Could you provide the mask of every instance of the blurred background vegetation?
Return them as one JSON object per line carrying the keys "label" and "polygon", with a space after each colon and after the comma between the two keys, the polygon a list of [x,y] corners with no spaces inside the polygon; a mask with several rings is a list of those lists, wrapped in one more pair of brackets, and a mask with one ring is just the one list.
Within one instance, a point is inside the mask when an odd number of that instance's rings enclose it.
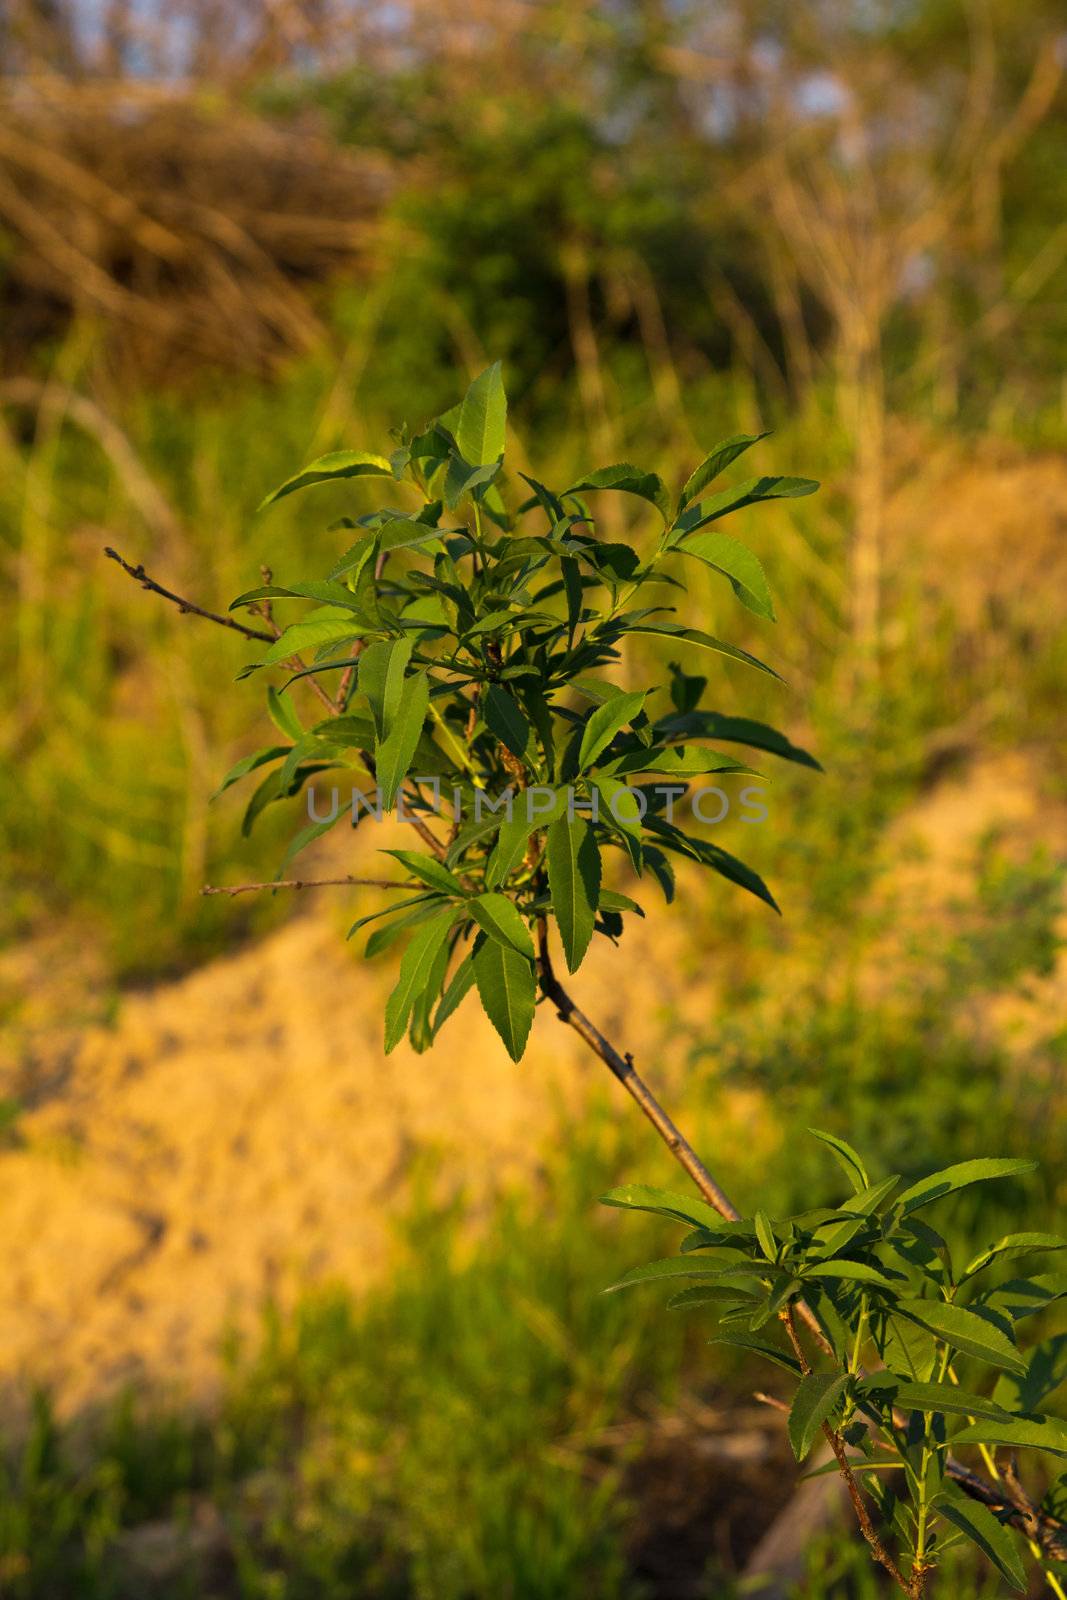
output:
{"label": "blurred background vegetation", "polygon": [[[1067,647],[1067,379],[1067,26],[1058,0],[462,0],[227,0],[9,0],[0,20],[0,566],[0,936],[19,959],[0,973],[0,1002],[14,1043],[0,1110],[0,1147],[17,1148],[22,1114],[38,1100],[48,1027],[109,1019],[129,985],[161,981],[279,923],[291,906],[200,899],[203,882],[274,872],[282,823],[240,840],[233,809],[206,805],[221,773],[249,747],[254,694],[231,686],[242,659],[227,636],[158,607],[101,559],[105,542],[210,608],[301,559],[317,534],[301,506],[255,521],[260,496],[305,459],[338,446],[380,448],[390,428],[445,408],[489,359],[504,359],[518,455],[550,482],[632,455],[676,480],[720,436],[773,427],[756,465],[822,478],[822,494],[748,524],[781,603],[773,658],[791,684],[787,698],[722,670],[719,705],[775,720],[818,752],[828,776],[776,782],[773,825],[745,844],[788,911],[783,929],[718,893],[685,901],[698,960],[725,975],[730,1010],[702,1027],[667,1017],[693,1123],[712,1142],[720,1095],[735,1084],[757,1091],[791,1158],[766,1170],[744,1149],[724,1155],[730,1184],[772,1206],[799,1203],[827,1180],[797,1131],[823,1122],[903,1172],[977,1153],[1042,1155],[1043,1174],[1013,1196],[982,1195],[959,1227],[1052,1226],[1061,1207],[1067,1025],[1062,978]],[[594,1114],[528,1193],[505,1194],[473,1256],[454,1252],[450,1216],[412,1206],[389,1286],[359,1304],[338,1292],[271,1319],[259,1349],[233,1356],[222,1402],[208,1417],[126,1401],[85,1439],[54,1421],[42,1396],[0,1476],[0,1592],[37,1597],[145,1593],[129,1530],[180,1526],[201,1554],[154,1573],[151,1593],[400,1598],[725,1595],[781,1488],[781,1460],[688,1457],[663,1419],[706,1416],[738,1392],[738,1375],[652,1307],[597,1299],[617,1257],[642,1243],[590,1213],[599,1185],[667,1176],[639,1130]],[[1000,773],[1024,798],[1013,828],[974,799],[967,878],[911,922],[899,912],[896,839],[949,783],[963,799],[936,827],[966,838],[969,780]],[[838,1538],[812,1551],[808,1596],[874,1593],[863,1557]],[[690,595],[740,645],[756,626],[698,584]],[[952,1593],[996,1594],[961,1570]]]}

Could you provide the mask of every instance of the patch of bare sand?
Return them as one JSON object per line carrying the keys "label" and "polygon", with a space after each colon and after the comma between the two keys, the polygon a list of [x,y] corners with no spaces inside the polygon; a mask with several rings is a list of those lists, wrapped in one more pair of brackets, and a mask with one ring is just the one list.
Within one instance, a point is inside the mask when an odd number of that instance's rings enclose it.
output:
{"label": "patch of bare sand", "polygon": [[[329,1277],[362,1289],[388,1268],[393,1223],[405,1205],[419,1156],[432,1153],[443,1194],[462,1188],[474,1212],[491,1188],[534,1173],[549,1141],[558,1141],[592,1095],[622,1095],[577,1037],[541,1007],[530,1051],[520,1067],[512,1064],[471,996],[427,1056],[415,1056],[406,1045],[383,1057],[380,1016],[393,965],[361,963],[339,933],[339,913],[321,903],[297,908],[293,920],[267,939],[154,991],[126,996],[113,1027],[92,1026],[76,1040],[38,1041],[33,1075],[56,1089],[19,1120],[19,1146],[0,1157],[0,1231],[5,1241],[7,1292],[0,1307],[0,1380],[46,1379],[69,1409],[127,1382],[172,1384],[201,1393],[215,1381],[222,1329],[252,1326],[267,1295],[288,1303],[301,1288]],[[573,987],[598,1024],[644,1057],[662,1084],[661,1042],[667,998],[659,974],[671,970],[671,941],[682,937],[676,919],[657,917],[628,931],[620,956],[599,939]],[[700,1014],[708,1006],[706,982],[670,996]]]}

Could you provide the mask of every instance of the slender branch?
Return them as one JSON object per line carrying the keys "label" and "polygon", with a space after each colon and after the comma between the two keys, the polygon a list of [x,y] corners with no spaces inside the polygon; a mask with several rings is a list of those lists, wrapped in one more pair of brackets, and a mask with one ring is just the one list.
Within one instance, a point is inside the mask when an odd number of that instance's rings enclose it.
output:
{"label": "slender branch", "polygon": [[276,635],[247,627],[233,618],[213,613],[165,588],[147,575],[143,565],[132,566],[112,547],[104,547],[105,555],[119,564],[125,572],[145,589],[158,595],[175,605],[182,612],[196,615],[232,630],[250,639],[271,643]]}
{"label": "slender branch", "polygon": [[753,1398],[758,1402],[784,1414],[788,1415],[791,1407],[779,1398],[762,1391],[753,1391]]}
{"label": "slender branch", "polygon": [[[698,1191],[727,1221],[738,1220],[741,1215],[637,1073],[630,1054],[621,1055],[574,1002],[555,975],[549,949],[547,920],[538,920],[538,970],[542,993],[555,1007],[560,1020],[573,1028],[631,1095],[697,1187]],[[991,1484],[949,1455],[945,1463],[946,1474],[970,1497],[1001,1513],[1015,1526],[1026,1533],[1030,1516],[1010,1501],[1002,1488]],[[1040,1525],[1039,1540],[1043,1550],[1052,1559],[1067,1559],[1067,1543],[1062,1522],[1037,1509],[1034,1513]],[[794,1309],[822,1351],[832,1356],[833,1351],[810,1307],[800,1300]]]}
{"label": "slender branch", "polygon": [[[575,1030],[606,1065],[639,1106],[679,1163],[692,1179],[701,1194],[726,1221],[741,1221],[741,1213],[717,1182],[637,1072],[630,1052],[621,1055],[579,1008],[556,977],[551,959],[546,918],[538,920],[538,967],[542,992],[555,1006],[560,1019]],[[832,1354],[830,1345],[810,1308],[803,1304],[799,1312],[821,1349]]]}
{"label": "slender branch", "polygon": [[[251,629],[232,618],[213,613],[163,587],[149,576],[142,565],[134,567],[112,548],[105,547],[105,554],[120,565],[125,572],[145,589],[158,595],[175,605],[183,613],[193,614],[214,622],[253,640],[272,643],[280,636],[280,630],[270,614],[269,605],[264,613],[271,632]],[[352,678],[347,674],[342,679],[342,692],[337,703],[329,696],[313,674],[306,680],[329,714],[335,716],[341,714]],[[437,859],[443,860],[447,853],[447,848],[422,819],[416,816],[408,816],[407,820]],[[359,752],[373,777],[375,771],[373,762],[368,753]],[[299,671],[305,667],[300,656],[293,656],[290,661]]]}
{"label": "slender branch", "polygon": [[[874,1527],[851,1466],[842,1440],[828,1422],[823,1422],[822,1431],[833,1454],[849,1494],[859,1527],[876,1561],[888,1572],[902,1592],[912,1600],[921,1591],[906,1579]],[[793,1306],[790,1304],[779,1314],[804,1376],[811,1376],[812,1369],[796,1329]]]}
{"label": "slender branch", "polygon": [[200,891],[201,896],[224,895],[230,897],[250,892],[284,889],[301,890],[332,886],[360,886],[387,889],[404,889],[412,886],[389,880],[351,876],[321,880],[280,880],[269,882],[253,882],[230,886],[204,885]]}

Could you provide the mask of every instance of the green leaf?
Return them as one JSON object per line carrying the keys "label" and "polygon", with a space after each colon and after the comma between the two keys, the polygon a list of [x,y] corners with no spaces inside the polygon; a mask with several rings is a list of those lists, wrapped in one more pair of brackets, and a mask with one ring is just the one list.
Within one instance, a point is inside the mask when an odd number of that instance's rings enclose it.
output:
{"label": "green leaf", "polygon": [[360,636],[364,628],[350,616],[340,617],[324,617],[308,619],[289,625],[271,646],[259,665],[267,666],[286,661],[305,650],[318,648],[324,645]]}
{"label": "green leaf", "polygon": [[1019,1592],[1025,1592],[1027,1587],[1026,1577],[1012,1532],[986,1507],[960,1493],[944,1493],[937,1497],[934,1504],[941,1516],[960,1530],[979,1547],[1011,1586]]}
{"label": "green leaf", "polygon": [[294,598],[313,599],[324,605],[339,607],[360,614],[362,610],[359,602],[349,589],[342,585],[326,579],[296,583],[290,587],[266,586],[244,593],[230,604],[230,610],[260,598]]}
{"label": "green leaf", "polygon": [[665,637],[712,651],[756,669],[780,681],[784,681],[779,673],[746,651],[730,645],[707,633],[677,624],[665,623],[639,623],[629,629],[629,633],[644,634]]}
{"label": "green leaf", "polygon": [[397,849],[389,849],[382,852],[396,859],[413,875],[432,888],[446,895],[464,897],[466,892],[462,883],[452,872],[434,857],[420,853]]}
{"label": "green leaf", "polygon": [[860,1157],[851,1145],[834,1134],[814,1128],[808,1128],[808,1132],[830,1148],[848,1177],[856,1194],[860,1194],[870,1190],[870,1180]]}
{"label": "green leaf", "polygon": [[292,702],[287,694],[270,685],[267,690],[268,715],[280,731],[295,742],[303,736],[303,728]]}
{"label": "green leaf", "polygon": [[368,699],[378,740],[384,740],[388,735],[400,706],[404,691],[404,678],[413,648],[411,637],[406,636],[377,641],[366,647],[359,657],[357,685],[360,693]]}
{"label": "green leaf", "polygon": [[682,490],[679,502],[679,510],[701,493],[721,472],[750,447],[769,435],[768,430],[757,434],[733,436],[717,444],[690,476]]}
{"label": "green leaf", "polygon": [[761,1288],[755,1275],[749,1288],[737,1281],[723,1282],[710,1282],[694,1285],[671,1296],[666,1303],[666,1310],[683,1310],[722,1301],[737,1303],[755,1298],[757,1289]]}
{"label": "green leaf", "polygon": [[763,1210],[757,1210],[753,1220],[756,1236],[761,1249],[768,1262],[777,1262],[779,1255],[779,1244],[769,1217]]}
{"label": "green leaf", "polygon": [[963,1162],[937,1172],[921,1180],[898,1197],[897,1205],[902,1216],[906,1216],[931,1202],[974,1183],[1023,1174],[1035,1170],[1037,1162],[1030,1160],[981,1158]]}
{"label": "green leaf", "polygon": [[712,1206],[700,1198],[641,1184],[630,1184],[615,1188],[599,1198],[601,1203],[609,1206],[661,1215],[677,1221],[717,1232],[731,1227]]}
{"label": "green leaf", "polygon": [[382,807],[386,810],[391,808],[410,767],[423,730],[423,724],[429,708],[429,680],[427,674],[420,672],[405,680],[403,696],[390,732],[376,751],[377,777]]}
{"label": "green leaf", "polygon": [[475,974],[472,953],[468,953],[457,968],[444,992],[434,1017],[432,1026],[434,1037],[458,1007],[475,983]]}
{"label": "green leaf", "polygon": [[985,1419],[963,1429],[953,1437],[953,1445],[967,1444],[1039,1449],[1058,1456],[1067,1456],[1067,1423],[1057,1417],[1035,1414],[1025,1417]]}
{"label": "green leaf", "polygon": [[1038,1232],[1022,1232],[1007,1235],[974,1257],[963,1273],[960,1281],[963,1282],[981,1271],[995,1259],[1010,1259],[1038,1252],[1056,1251],[1067,1248],[1067,1240],[1053,1234]]}
{"label": "green leaf", "polygon": [[532,821],[526,818],[521,801],[514,809],[512,818],[501,820],[497,841],[486,868],[486,883],[489,888],[497,887],[524,862],[530,835],[542,824],[536,819]]}
{"label": "green leaf", "polygon": [[491,733],[516,757],[521,760],[525,756],[531,732],[529,723],[512,695],[498,683],[490,683],[486,688],[481,705],[482,714]]}
{"label": "green leaf", "polygon": [[404,1035],[415,1000],[425,987],[439,950],[455,920],[456,908],[450,907],[431,918],[413,937],[402,958],[398,980],[386,1004],[385,1019],[385,1053],[389,1054]]}
{"label": "green leaf", "polygon": [[547,832],[547,857],[549,884],[555,914],[569,971],[574,973],[581,964],[593,934],[599,898],[601,863],[592,828],[580,817],[568,818],[565,814],[552,823]]}
{"label": "green leaf", "polygon": [[1024,1377],[1001,1373],[993,1393],[995,1401],[1015,1412],[1034,1412],[1067,1378],[1067,1331],[1051,1336],[1026,1352],[1027,1372]]}
{"label": "green leaf", "polygon": [[514,949],[520,954],[532,960],[534,955],[534,948],[529,929],[513,902],[506,896],[498,892],[487,892],[469,901],[468,910],[486,934],[499,943]]}
{"label": "green leaf", "polygon": [[935,1300],[902,1299],[896,1303],[894,1310],[914,1321],[955,1348],[990,1364],[1024,1376],[1027,1365],[1012,1340],[999,1324],[988,1315],[981,1315],[975,1310]]}
{"label": "green leaf", "polygon": [[506,397],[502,379],[500,361],[493,363],[474,380],[461,403],[455,437],[459,451],[465,462],[476,467],[497,462],[504,455],[506,434]]}
{"label": "green leaf", "polygon": [[725,1267],[710,1264],[691,1254],[666,1258],[641,1264],[631,1269],[620,1279],[608,1286],[603,1292],[607,1293],[649,1282],[687,1278],[725,1280],[737,1273],[748,1278],[754,1274],[751,1266]]}
{"label": "green leaf", "polygon": [[739,541],[722,532],[706,532],[690,537],[677,547],[679,554],[695,556],[727,578],[737,597],[745,606],[756,614],[769,620],[775,620],[773,601],[761,563],[752,551]]}
{"label": "green leaf", "polygon": [[746,718],[734,717],[710,711],[693,710],[661,719],[655,725],[654,731],[657,738],[676,738],[697,737],[738,742],[821,772],[822,768],[817,760],[806,751],[792,743],[785,735],[763,723]]}
{"label": "green leaf", "polygon": [[823,1425],[831,1415],[843,1397],[849,1381],[848,1374],[811,1373],[802,1377],[789,1414],[788,1433],[793,1452],[798,1461],[804,1460],[821,1431]]}
{"label": "green leaf", "polygon": [[560,566],[567,606],[567,620],[569,641],[573,642],[574,634],[581,617],[583,593],[578,560],[565,556],[561,561]]}
{"label": "green leaf", "polygon": [[607,489],[628,493],[644,499],[656,507],[666,523],[669,519],[670,505],[668,490],[658,474],[645,472],[628,463],[620,463],[591,472],[584,476],[566,491],[566,495],[574,495],[594,490]]}
{"label": "green leaf", "polygon": [[393,477],[391,466],[386,458],[363,452],[339,451],[330,453],[318,458],[265,497],[257,509],[257,514],[278,500],[302,488],[322,482],[364,476]]}
{"label": "green leaf", "polygon": [[897,1290],[903,1275],[892,1278],[876,1267],[864,1262],[845,1259],[835,1259],[817,1263],[804,1269],[803,1275],[805,1279],[810,1278],[833,1280],[837,1279],[867,1283],[890,1290]]}
{"label": "green leaf", "polygon": [[210,798],[214,800],[236,782],[260,767],[289,755],[291,746],[272,746],[260,750],[242,758],[229,770]]}
{"label": "green leaf", "polygon": [[799,1362],[782,1348],[767,1339],[740,1332],[720,1333],[715,1338],[709,1341],[710,1344],[720,1344],[757,1354],[799,1377],[801,1373]]}
{"label": "green leaf", "polygon": [[533,1022],[536,994],[536,981],[532,962],[511,946],[483,936],[473,952],[473,968],[480,998],[489,1019],[500,1036],[513,1061],[518,1062],[522,1058]]}
{"label": "green leaf", "polygon": [[992,1400],[968,1392],[950,1383],[920,1383],[904,1381],[890,1372],[877,1372],[861,1380],[858,1385],[859,1396],[869,1396],[883,1404],[890,1404],[903,1410],[915,1410],[928,1414],[961,1415],[998,1421],[1007,1417],[1006,1411]]}
{"label": "green leaf", "polygon": [[638,715],[643,707],[647,691],[616,694],[592,712],[583,731],[579,752],[579,769],[584,772],[592,765],[618,732]]}
{"label": "green leaf", "polygon": [[674,525],[672,545],[689,533],[729,513],[758,502],[771,499],[800,497],[812,494],[820,487],[817,481],[794,477],[766,476],[746,481],[690,506],[677,518]]}
{"label": "green leaf", "polygon": [[999,1285],[985,1297],[989,1304],[1001,1304],[1009,1316],[1016,1321],[1045,1309],[1052,1302],[1067,1295],[1067,1278],[1062,1275],[1046,1274],[1024,1279],[1013,1279]]}

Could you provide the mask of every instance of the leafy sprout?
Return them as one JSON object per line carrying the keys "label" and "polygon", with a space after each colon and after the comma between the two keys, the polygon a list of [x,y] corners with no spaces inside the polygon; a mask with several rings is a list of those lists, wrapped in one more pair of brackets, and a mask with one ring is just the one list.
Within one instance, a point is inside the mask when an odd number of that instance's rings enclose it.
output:
{"label": "leafy sprout", "polygon": [[[764,435],[740,435],[715,446],[675,496],[658,474],[624,463],[589,471],[561,490],[505,473],[506,401],[499,363],[477,377],[459,404],[415,433],[404,432],[389,456],[340,450],[312,462],[268,496],[263,507],[322,484],[374,480],[390,503],[332,524],[346,546],[313,575],[249,590],[230,610],[299,600],[304,606],[245,674],[289,665],[286,685],[268,690],[268,711],[287,744],[273,743],[237,764],[222,785],[258,776],[243,822],[246,832],[266,806],[290,799],[322,774],[348,771],[359,786],[352,821],[401,805],[428,849],[393,853],[404,874],[389,905],[354,924],[353,933],[375,920],[368,953],[408,940],[385,1020],[388,1050],[407,1033],[416,1049],[426,1048],[472,987],[515,1061],[525,1052],[538,990],[535,941],[554,923],[569,971],[579,968],[595,935],[616,939],[640,904],[606,884],[604,853],[615,851],[638,879],[651,877],[671,900],[674,856],[695,862],[776,908],[772,893],[752,868],[675,821],[675,801],[693,778],[754,775],[736,747],[817,768],[815,760],[772,727],[701,706],[707,680],[672,663],[660,682],[629,688],[618,680],[626,640],[638,636],[663,641],[677,654],[716,656],[777,678],[773,668],[745,650],[676,618],[688,564],[696,560],[722,576],[742,604],[764,621],[775,614],[764,572],[755,554],[718,524],[744,505],[813,493],[813,480],[765,475],[717,489],[718,476]],[[635,544],[601,536],[594,509],[602,494],[625,494],[646,507],[653,534]],[[304,727],[288,688],[313,678],[329,715]],[[297,833],[284,863],[346,815],[339,807]]]}

